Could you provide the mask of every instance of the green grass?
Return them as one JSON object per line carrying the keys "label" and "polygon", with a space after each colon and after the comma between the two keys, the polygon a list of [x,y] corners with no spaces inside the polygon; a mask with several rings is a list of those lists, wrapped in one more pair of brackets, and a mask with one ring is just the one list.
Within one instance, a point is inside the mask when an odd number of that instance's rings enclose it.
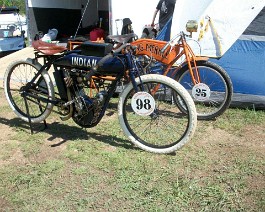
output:
{"label": "green grass", "polygon": [[243,129],[244,129],[244,126],[248,125],[252,125],[258,124],[262,125],[263,124],[265,119],[265,115],[264,111],[257,111],[249,109],[241,110],[243,109],[234,109],[232,110],[227,110],[227,111],[223,116],[219,117],[219,121],[214,124],[216,126],[222,129],[229,130],[233,132],[236,131]]}
{"label": "green grass", "polygon": [[[230,109],[215,121],[199,121],[194,138],[174,155],[159,155],[146,152],[134,147],[124,135],[120,128],[116,114],[104,117],[97,127],[89,129],[82,129],[71,120],[63,122],[54,114],[47,119],[48,127],[45,131],[37,131],[42,125],[34,125],[35,134],[31,135],[28,125],[16,118],[5,102],[1,107],[5,109],[0,112],[0,128],[3,133],[0,142],[0,211],[265,211],[264,149],[265,125],[265,111]],[[117,111],[113,107],[111,111]]]}

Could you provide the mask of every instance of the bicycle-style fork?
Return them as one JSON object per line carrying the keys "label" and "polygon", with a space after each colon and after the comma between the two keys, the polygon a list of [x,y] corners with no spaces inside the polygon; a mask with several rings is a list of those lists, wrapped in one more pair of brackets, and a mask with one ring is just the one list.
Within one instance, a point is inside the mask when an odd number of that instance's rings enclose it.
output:
{"label": "bicycle-style fork", "polygon": [[167,65],[165,70],[164,75],[167,75],[170,70],[170,69],[184,54],[185,58],[185,61],[178,67],[175,70],[171,75],[172,76],[174,76],[178,70],[182,67],[182,64],[187,64],[191,77],[191,79],[194,85],[201,83],[201,80],[197,65],[197,61],[201,60],[206,61],[204,60],[208,60],[208,57],[196,56],[191,48],[187,43],[184,33],[182,32],[180,36],[180,38],[177,47],[172,47],[182,49],[180,53]]}
{"label": "bicycle-style fork", "polygon": [[[168,64],[167,65],[165,70],[164,71],[163,75],[165,75],[166,76],[169,72],[172,66],[184,55],[185,59],[185,60],[182,64],[187,64],[190,73],[191,79],[194,85],[201,83],[201,80],[196,61],[201,60],[206,60],[209,58],[203,57],[199,57],[195,56],[195,55],[191,48],[187,43],[186,38],[185,40],[185,35],[182,33],[178,42],[178,43],[177,47],[175,44],[172,48],[171,46],[168,54],[170,54],[171,51],[175,51],[178,52],[181,48],[181,52],[177,54],[175,58]],[[181,64],[180,66],[178,67],[172,72],[171,77],[173,77],[176,73],[182,66]],[[153,90],[153,95],[159,89],[159,85],[157,85]],[[162,52],[164,52],[163,49]]]}

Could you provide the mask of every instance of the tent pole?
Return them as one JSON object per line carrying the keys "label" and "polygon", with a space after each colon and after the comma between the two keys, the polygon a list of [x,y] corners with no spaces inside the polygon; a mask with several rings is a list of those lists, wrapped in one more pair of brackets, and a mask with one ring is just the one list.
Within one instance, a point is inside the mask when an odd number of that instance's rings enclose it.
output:
{"label": "tent pole", "polygon": [[28,1],[30,0],[25,0],[25,8],[26,6],[25,10],[26,12],[26,16],[27,32],[27,38],[30,45],[32,43],[31,34],[31,28],[29,11],[29,5]]}
{"label": "tent pole", "polygon": [[90,0],[88,0],[86,6],[84,10],[80,21],[78,27],[74,36],[74,40],[76,37],[81,24],[84,17],[84,15],[88,6]]}
{"label": "tent pole", "polygon": [[112,23],[112,0],[108,0],[108,5],[109,9],[108,7],[109,11],[109,34],[113,34],[112,31],[112,26],[113,28]]}

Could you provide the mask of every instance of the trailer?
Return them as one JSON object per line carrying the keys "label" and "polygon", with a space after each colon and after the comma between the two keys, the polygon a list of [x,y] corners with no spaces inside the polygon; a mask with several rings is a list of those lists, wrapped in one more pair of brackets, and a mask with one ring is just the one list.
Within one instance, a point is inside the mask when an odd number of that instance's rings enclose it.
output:
{"label": "trailer", "polygon": [[152,0],[139,1],[139,0],[132,1],[128,0],[53,0],[26,0],[27,10],[27,17],[30,39],[32,40],[37,33],[40,32],[46,33],[50,29],[54,28],[58,30],[58,39],[65,38],[76,35],[88,35],[91,30],[97,27],[99,27],[103,29],[106,35],[112,34],[110,35],[120,34],[122,29],[123,19],[128,18],[132,21],[133,31],[139,36],[140,36],[145,25],[151,24],[152,18],[157,2]]}

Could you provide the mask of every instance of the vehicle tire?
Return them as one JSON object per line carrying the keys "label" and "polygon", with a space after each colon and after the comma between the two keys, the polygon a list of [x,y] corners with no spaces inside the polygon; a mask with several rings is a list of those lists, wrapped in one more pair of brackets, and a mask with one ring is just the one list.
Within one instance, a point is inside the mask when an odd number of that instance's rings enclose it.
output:
{"label": "vehicle tire", "polygon": [[[186,88],[194,100],[198,117],[198,120],[209,120],[214,119],[224,113],[226,109],[230,106],[231,101],[233,92],[233,88],[232,83],[230,78],[223,68],[216,64],[212,62],[208,61],[198,61],[197,66],[199,73],[201,81],[202,88],[205,87],[205,90],[195,86],[191,80],[191,76],[187,65],[181,68],[176,74],[175,78],[182,86]],[[175,97],[176,103],[183,112],[186,110],[181,103],[179,97]],[[203,98],[204,95],[207,98]]]}
{"label": "vehicle tire", "polygon": [[[195,105],[189,93],[176,81],[168,77],[156,74],[141,75],[141,80],[137,77],[136,82],[140,92],[136,92],[131,82],[124,89],[119,98],[118,109],[119,122],[124,132],[135,145],[144,150],[155,153],[170,153],[176,151],[191,139],[195,131],[197,123],[197,117]],[[145,114],[144,113],[140,114],[133,109],[133,101],[135,96],[143,91],[143,95],[151,96],[151,103],[154,99],[155,104],[153,112]],[[185,113],[181,112],[172,101],[172,96],[174,92],[177,95],[181,96],[187,110]],[[159,85],[159,90],[153,95],[149,95],[156,85]],[[143,102],[139,101],[139,103],[149,104],[144,98]],[[135,101],[136,103],[140,98]]]}
{"label": "vehicle tire", "polygon": [[[7,69],[5,73],[4,80],[4,90],[6,98],[10,106],[17,116],[23,120],[28,122],[29,118],[27,114],[26,106],[24,98],[22,95],[21,89],[34,77],[37,71],[41,68],[41,64],[37,63],[36,64],[29,60],[19,60],[10,64]],[[44,120],[48,117],[51,112],[53,105],[52,103],[46,103],[42,101],[40,102],[35,98],[31,96],[27,95],[27,100],[29,111],[29,115],[32,123],[38,123]],[[33,88],[27,93],[37,96],[48,99],[54,99],[54,88],[50,77],[46,70],[41,72],[41,76],[36,79],[34,88]]]}

